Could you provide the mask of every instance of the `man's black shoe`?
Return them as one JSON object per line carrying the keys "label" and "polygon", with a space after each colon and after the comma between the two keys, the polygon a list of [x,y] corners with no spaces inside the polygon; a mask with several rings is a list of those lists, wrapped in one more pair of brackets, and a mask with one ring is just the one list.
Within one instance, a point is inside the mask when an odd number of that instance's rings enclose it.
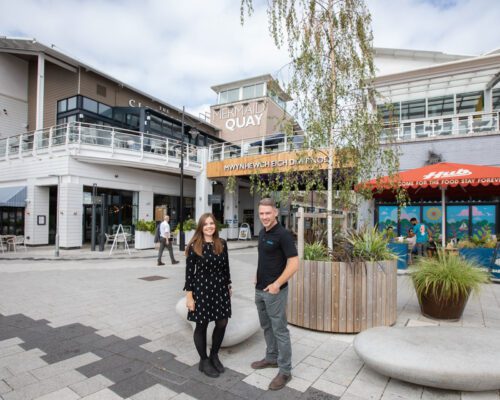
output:
{"label": "man's black shoe", "polygon": [[178,264],[180,262],[178,261],[174,261],[173,260],[172,265]]}
{"label": "man's black shoe", "polygon": [[165,265],[163,262],[159,261],[157,263],[158,266],[161,266]]}

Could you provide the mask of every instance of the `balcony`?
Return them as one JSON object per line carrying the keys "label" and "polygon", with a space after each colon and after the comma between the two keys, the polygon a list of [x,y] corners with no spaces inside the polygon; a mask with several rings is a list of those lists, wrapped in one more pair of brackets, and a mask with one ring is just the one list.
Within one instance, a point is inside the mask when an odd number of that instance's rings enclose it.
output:
{"label": "balcony", "polygon": [[[499,121],[499,111],[491,113],[483,113],[461,114],[423,119],[403,121],[397,123],[384,125],[381,137],[382,142],[387,142],[391,139],[400,142],[406,142],[487,135],[492,134],[500,134]],[[247,139],[237,143],[219,143],[211,145],[209,149],[209,161],[218,161],[252,155],[260,155],[292,151],[300,151],[312,148],[327,148],[323,144],[313,143],[306,135],[298,135],[286,136],[282,134],[260,138]]]}
{"label": "balcony", "polygon": [[410,120],[393,123],[385,124],[382,133],[382,140],[394,139],[398,141],[411,141],[473,135],[500,133],[499,124],[499,111],[491,113],[481,113],[459,114],[414,120]]}
{"label": "balcony", "polygon": [[[181,142],[177,140],[154,135],[110,127],[83,123],[72,122],[70,123],[6,138],[0,140],[0,162],[2,161],[47,155],[67,153],[76,159],[83,161],[165,171],[178,172],[181,153]],[[184,167],[187,173],[198,173],[202,168],[202,153],[198,147],[188,144],[184,144]]]}

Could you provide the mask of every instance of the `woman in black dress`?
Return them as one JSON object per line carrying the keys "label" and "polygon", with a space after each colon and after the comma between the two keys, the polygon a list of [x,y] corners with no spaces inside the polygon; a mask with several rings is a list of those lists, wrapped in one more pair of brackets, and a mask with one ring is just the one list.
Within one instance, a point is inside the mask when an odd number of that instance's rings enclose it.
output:
{"label": "woman in black dress", "polygon": [[[186,249],[186,277],[184,289],[186,293],[186,306],[188,310],[187,320],[196,322],[194,334],[194,342],[200,357],[199,370],[211,377],[218,377],[220,373],[224,372],[224,368],[218,357],[218,352],[223,340],[228,320],[231,316],[231,283],[227,247],[227,243],[218,237],[215,217],[209,213],[201,215],[197,228],[193,237]],[[212,337],[212,347],[208,358],[207,353],[207,328],[210,321],[216,321]]]}

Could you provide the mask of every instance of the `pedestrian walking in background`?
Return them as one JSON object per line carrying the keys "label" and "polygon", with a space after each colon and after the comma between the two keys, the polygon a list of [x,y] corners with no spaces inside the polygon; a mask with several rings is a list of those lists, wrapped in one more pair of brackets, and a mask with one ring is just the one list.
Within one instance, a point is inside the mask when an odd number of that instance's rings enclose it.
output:
{"label": "pedestrian walking in background", "polygon": [[258,262],[255,291],[255,301],[262,330],[263,328],[266,345],[266,351],[265,356],[262,360],[253,362],[250,366],[255,369],[272,368],[279,368],[279,372],[269,385],[269,390],[280,390],[291,380],[291,364],[292,350],[286,315],[288,291],[288,281],[298,270],[299,263],[298,254],[292,235],[277,221],[278,211],[274,201],[269,198],[263,198],[259,203],[258,211],[260,220],[263,226],[259,234],[258,253]]}
{"label": "pedestrian walking in background", "polygon": [[162,255],[165,247],[168,249],[172,265],[180,263],[176,261],[174,255],[172,246],[172,242],[171,231],[169,223],[169,216],[165,214],[164,217],[164,221],[160,225],[159,230],[160,228],[160,246],[158,254],[157,265],[159,266],[166,265],[162,261]]}
{"label": "pedestrian walking in background", "polygon": [[[186,291],[186,306],[188,310],[187,319],[196,323],[193,337],[195,346],[200,357],[199,370],[210,377],[218,377],[225,369],[218,356],[219,350],[223,340],[228,320],[231,316],[231,283],[227,244],[224,240],[219,238],[216,226],[216,219],[211,213],[201,215],[193,237],[186,249],[186,274],[184,290]],[[209,357],[207,355],[207,330],[208,324],[215,320],[215,325],[212,336],[212,346]]]}

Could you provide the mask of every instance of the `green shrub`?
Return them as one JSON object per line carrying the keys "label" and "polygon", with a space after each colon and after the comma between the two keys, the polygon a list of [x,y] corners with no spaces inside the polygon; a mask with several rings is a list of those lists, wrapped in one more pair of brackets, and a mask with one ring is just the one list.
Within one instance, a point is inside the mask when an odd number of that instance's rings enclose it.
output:
{"label": "green shrub", "polygon": [[[194,230],[196,229],[197,225],[196,221],[193,219],[188,219],[183,222],[183,230],[184,232]],[[176,228],[174,229],[173,233],[177,234],[179,232],[180,224],[177,224]]]}
{"label": "green shrub", "polygon": [[321,242],[315,242],[310,244],[306,243],[304,246],[304,260],[319,261],[328,261],[330,260],[327,247]]}
{"label": "green shrub", "polygon": [[230,226],[226,223],[222,223],[218,221],[216,221],[216,223],[217,231],[221,232],[221,229],[227,228]]}
{"label": "green shrub", "polygon": [[378,231],[377,227],[365,228],[357,232],[351,232],[347,235],[346,240],[352,247],[352,254],[354,259],[357,259],[369,261],[380,261],[398,258],[388,249],[388,239],[384,237],[383,233]]}
{"label": "green shrub", "polygon": [[479,267],[473,262],[466,260],[455,254],[449,253],[442,251],[438,251],[437,257],[420,257],[415,266],[410,269],[410,275],[413,281],[417,294],[420,299],[422,295],[432,293],[439,301],[446,302],[449,300],[456,300],[460,297],[467,294],[472,291],[478,292],[482,283],[488,282],[488,275],[487,271]]}
{"label": "green shrub", "polygon": [[156,222],[154,221],[138,220],[136,224],[135,225],[135,230],[138,231],[142,231],[149,232],[154,235],[156,232]]}

